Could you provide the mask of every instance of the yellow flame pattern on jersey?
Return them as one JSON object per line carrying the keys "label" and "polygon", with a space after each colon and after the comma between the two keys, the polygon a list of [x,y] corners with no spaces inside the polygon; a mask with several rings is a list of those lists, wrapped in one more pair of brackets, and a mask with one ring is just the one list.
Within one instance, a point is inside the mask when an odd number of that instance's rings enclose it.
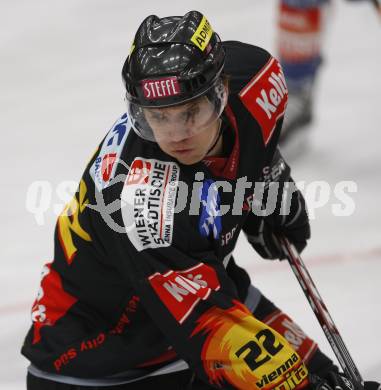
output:
{"label": "yellow flame pattern on jersey", "polygon": [[60,242],[68,264],[71,264],[76,253],[77,249],[73,241],[72,233],[74,233],[86,241],[91,241],[90,235],[84,230],[79,221],[79,217],[86,207],[89,202],[86,198],[87,188],[85,182],[81,179],[79,187],[79,195],[77,200],[76,193],[70,202],[65,207],[58,219],[58,231]]}
{"label": "yellow flame pattern on jersey", "polygon": [[235,304],[232,308],[225,310],[215,307],[203,314],[198,320],[198,324],[192,335],[202,333],[208,335],[202,350],[202,358],[205,370],[212,385],[222,386],[225,381],[240,389],[253,389],[268,390],[272,389],[291,390],[304,387],[307,383],[308,372],[300,358],[284,338],[274,330],[255,318],[245,306],[238,302],[234,302]]}

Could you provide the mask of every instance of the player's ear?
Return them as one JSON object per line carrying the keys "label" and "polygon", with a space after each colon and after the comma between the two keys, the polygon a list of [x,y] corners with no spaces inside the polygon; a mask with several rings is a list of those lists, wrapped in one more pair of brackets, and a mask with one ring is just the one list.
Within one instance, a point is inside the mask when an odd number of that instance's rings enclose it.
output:
{"label": "player's ear", "polygon": [[223,84],[226,90],[226,93],[229,94],[229,88],[230,76],[224,73],[223,73],[221,77],[222,77]]}

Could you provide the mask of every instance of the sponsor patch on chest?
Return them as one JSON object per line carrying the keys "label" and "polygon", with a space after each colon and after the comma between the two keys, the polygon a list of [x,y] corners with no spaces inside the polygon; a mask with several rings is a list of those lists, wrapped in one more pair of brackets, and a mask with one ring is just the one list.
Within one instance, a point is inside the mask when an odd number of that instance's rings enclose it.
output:
{"label": "sponsor patch on chest", "polygon": [[263,139],[266,146],[269,141],[279,118],[283,116],[287,105],[288,93],[284,75],[279,63],[275,58],[271,58],[262,70],[240,91],[239,96],[245,106],[258,122],[261,127]]}
{"label": "sponsor patch on chest", "polygon": [[132,163],[123,188],[122,195],[122,201],[123,205],[122,212],[123,220],[127,234],[131,242],[135,247],[139,251],[150,248],[166,247],[171,245],[172,241],[174,213],[180,168],[175,162],[167,162],[154,159],[145,159],[137,156]]}

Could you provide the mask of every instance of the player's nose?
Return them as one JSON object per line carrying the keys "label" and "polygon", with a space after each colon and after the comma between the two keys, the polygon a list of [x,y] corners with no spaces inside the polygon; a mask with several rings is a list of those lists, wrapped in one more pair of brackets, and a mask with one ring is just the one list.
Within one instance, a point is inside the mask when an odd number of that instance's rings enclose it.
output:
{"label": "player's nose", "polygon": [[191,137],[192,133],[189,129],[176,129],[170,133],[170,141],[175,144],[180,144],[185,142]]}

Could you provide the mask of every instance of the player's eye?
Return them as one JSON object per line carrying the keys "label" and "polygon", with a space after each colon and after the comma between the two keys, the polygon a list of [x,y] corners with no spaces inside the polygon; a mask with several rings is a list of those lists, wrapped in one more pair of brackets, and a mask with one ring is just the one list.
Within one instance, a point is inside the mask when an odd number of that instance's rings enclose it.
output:
{"label": "player's eye", "polygon": [[160,123],[164,123],[167,119],[167,118],[163,113],[159,112],[149,112],[149,119],[156,122]]}
{"label": "player's eye", "polygon": [[199,112],[200,110],[199,106],[197,105],[195,106],[193,106],[184,113],[183,116],[186,123],[190,121],[194,121],[194,120]]}

